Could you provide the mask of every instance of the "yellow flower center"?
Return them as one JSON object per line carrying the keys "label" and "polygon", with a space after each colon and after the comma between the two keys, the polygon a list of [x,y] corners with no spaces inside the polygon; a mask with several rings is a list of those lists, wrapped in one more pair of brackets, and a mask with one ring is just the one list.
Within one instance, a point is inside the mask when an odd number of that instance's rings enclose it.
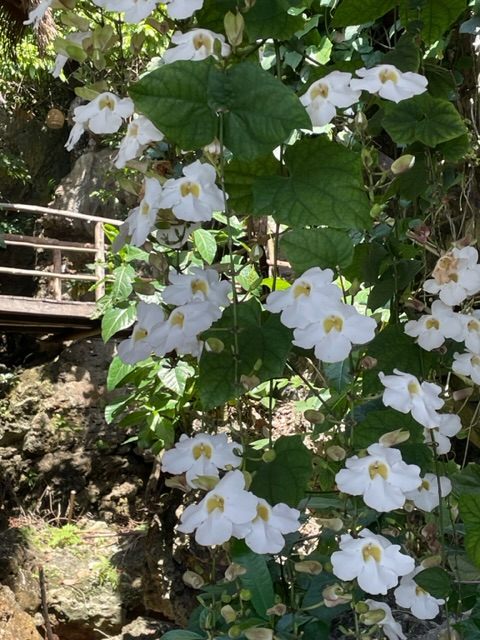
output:
{"label": "yellow flower center", "polygon": [[329,94],[329,88],[327,84],[323,83],[320,83],[311,89],[311,99],[313,100],[318,97],[327,98]]}
{"label": "yellow flower center", "polygon": [[141,327],[134,331],[133,338],[135,342],[138,341],[145,339],[148,335],[148,331],[145,329]]}
{"label": "yellow flower center", "polygon": [[474,331],[479,332],[480,330],[480,323],[474,319],[473,319],[468,322],[467,327],[469,331]]}
{"label": "yellow flower center", "polygon": [[270,516],[268,508],[264,505],[258,505],[257,508],[257,518],[259,518],[265,521],[266,522],[268,522]]}
{"label": "yellow flower center", "polygon": [[447,254],[439,259],[432,273],[433,278],[440,284],[445,284],[451,282],[458,282],[458,275],[457,271],[458,267],[458,259],[451,254]]}
{"label": "yellow flower center", "polygon": [[430,483],[425,478],[422,482],[421,486],[419,488],[420,491],[425,490],[425,491],[429,491],[430,489]]}
{"label": "yellow flower center", "polygon": [[420,393],[420,387],[417,382],[412,381],[410,383],[409,381],[407,388],[410,395],[415,395]]}
{"label": "yellow flower center", "polygon": [[389,81],[391,81],[396,84],[397,83],[399,78],[397,73],[395,71],[388,69],[383,69],[380,73],[379,75],[380,81],[384,84]]}
{"label": "yellow flower center", "polygon": [[372,543],[368,543],[367,545],[362,548],[362,554],[364,562],[368,562],[372,558],[375,562],[380,563],[382,559],[382,549],[378,546]]}
{"label": "yellow flower center", "polygon": [[381,476],[385,480],[387,480],[389,475],[389,470],[388,466],[384,463],[379,461],[375,461],[375,462],[369,465],[369,474],[372,481],[377,475]]}
{"label": "yellow flower center", "polygon": [[150,210],[150,206],[148,203],[144,202],[142,205],[140,210],[142,215],[146,216],[149,214]]}
{"label": "yellow flower center", "polygon": [[99,102],[99,107],[101,110],[106,108],[110,110],[114,110],[115,106],[115,102],[111,97],[107,96],[104,96]]}
{"label": "yellow flower center", "polygon": [[184,314],[178,311],[177,311],[172,314],[172,315],[170,319],[170,324],[173,326],[178,326],[183,329],[184,321]]}
{"label": "yellow flower center", "polygon": [[205,295],[207,295],[208,291],[208,285],[206,281],[202,279],[199,278],[197,279],[192,280],[191,285],[191,290],[193,294],[199,293],[200,292],[204,294]]}
{"label": "yellow flower center", "polygon": [[332,330],[336,330],[337,332],[341,332],[343,328],[344,323],[342,317],[331,315],[324,319],[323,324],[324,329],[326,333],[330,333]]}
{"label": "yellow flower center", "polygon": [[471,362],[472,366],[480,366],[480,356],[476,355],[471,358]]}
{"label": "yellow flower center", "polygon": [[212,39],[204,34],[201,33],[196,35],[193,39],[193,45],[196,50],[198,50],[204,46],[209,54],[212,50]]}
{"label": "yellow flower center", "polygon": [[139,128],[137,124],[136,123],[132,123],[130,126],[129,130],[129,134],[131,137],[135,137],[137,136],[139,132]]}
{"label": "yellow flower center", "polygon": [[421,588],[420,586],[416,586],[415,592],[417,597],[419,596],[428,595],[429,595],[428,592]]}
{"label": "yellow flower center", "polygon": [[438,330],[440,326],[440,325],[439,321],[432,317],[427,320],[425,325],[427,329],[434,329]]}
{"label": "yellow flower center", "polygon": [[311,286],[309,283],[305,282],[300,282],[294,286],[294,291],[293,291],[295,299],[301,296],[302,295],[309,296],[311,292]]}
{"label": "yellow flower center", "polygon": [[202,455],[209,459],[211,458],[213,452],[212,448],[209,444],[205,443],[201,443],[194,446],[192,451],[194,459],[198,460]]}
{"label": "yellow flower center", "polygon": [[222,513],[224,510],[224,498],[221,496],[217,495],[213,495],[208,499],[207,504],[207,511],[210,515],[214,510],[219,509]]}
{"label": "yellow flower center", "polygon": [[200,187],[197,183],[188,181],[182,184],[180,188],[181,196],[186,197],[191,194],[196,198],[200,198]]}

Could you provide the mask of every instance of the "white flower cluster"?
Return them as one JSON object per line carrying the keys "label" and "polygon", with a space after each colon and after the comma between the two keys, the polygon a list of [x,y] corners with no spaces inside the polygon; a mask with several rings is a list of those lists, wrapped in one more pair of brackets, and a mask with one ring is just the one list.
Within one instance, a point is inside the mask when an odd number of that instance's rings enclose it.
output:
{"label": "white flower cluster", "polygon": [[220,281],[217,272],[212,269],[193,268],[189,274],[171,274],[170,283],[163,291],[164,303],[177,305],[166,318],[162,306],[140,302],[137,308],[137,321],[129,338],[121,342],[118,348],[118,354],[123,363],[134,364],[150,356],[152,352],[159,356],[163,356],[174,350],[180,355],[187,355],[199,356],[203,345],[197,335],[208,329],[212,323],[221,317],[222,309],[230,304],[228,296],[230,285],[228,281]]}
{"label": "white flower cluster", "polygon": [[[178,530],[185,533],[195,532],[195,539],[199,544],[208,546],[222,544],[234,537],[245,540],[246,544],[255,552],[260,554],[279,553],[285,545],[284,534],[296,532],[298,528],[300,512],[282,503],[272,506],[245,489],[245,478],[240,470],[227,472],[203,498],[198,504],[189,505],[182,514]],[[162,471],[175,474],[186,473],[186,481],[190,486],[195,487],[195,479],[204,476],[219,478],[219,470],[235,468],[241,464],[241,459],[235,455],[235,450],[242,451],[242,446],[228,441],[225,434],[212,435],[201,433],[191,438],[183,435],[174,448],[164,453],[162,461]]]}
{"label": "white flower cluster", "polygon": [[335,71],[312,83],[305,94],[300,99],[309,114],[313,126],[323,126],[329,123],[335,116],[338,108],[347,108],[358,102],[362,91],[378,95],[383,98],[397,103],[423,93],[427,90],[428,81],[424,76],[411,72],[402,72],[394,66],[389,64],[381,64],[370,69],[362,68],[355,71],[360,78],[353,78],[351,73]]}
{"label": "white flower cluster", "polygon": [[267,298],[266,309],[273,313],[281,313],[280,320],[286,326],[294,329],[294,344],[307,349],[314,348],[315,354],[319,360],[330,363],[343,361],[352,350],[352,344],[364,344],[373,339],[376,326],[374,319],[359,314],[354,307],[341,302],[342,290],[333,283],[333,272],[329,269],[322,270],[318,266],[308,270],[287,289],[273,292]]}

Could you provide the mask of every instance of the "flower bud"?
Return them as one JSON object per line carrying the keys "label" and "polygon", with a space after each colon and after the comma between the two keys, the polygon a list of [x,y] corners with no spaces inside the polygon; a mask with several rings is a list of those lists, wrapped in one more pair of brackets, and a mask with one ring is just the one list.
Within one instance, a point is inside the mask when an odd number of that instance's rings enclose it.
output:
{"label": "flower bud", "polygon": [[248,391],[254,388],[260,384],[260,379],[256,376],[254,375],[248,376],[244,374],[240,376],[240,382],[244,388]]}
{"label": "flower bud", "polygon": [[234,609],[229,605],[226,605],[221,608],[220,612],[225,621],[228,623],[234,622],[237,616],[237,615]]}
{"label": "flower bud", "polygon": [[324,605],[328,608],[332,608],[339,605],[349,603],[352,599],[352,595],[345,593],[342,587],[338,584],[334,584],[327,587],[322,591],[322,595],[324,599]]}
{"label": "flower bud", "polygon": [[364,131],[367,129],[368,125],[368,120],[366,116],[363,112],[358,112],[355,116],[354,121],[356,128],[360,131]]}
{"label": "flower bud", "polygon": [[242,633],[242,628],[238,625],[233,625],[228,631],[228,636],[231,638],[235,638],[239,637]]}
{"label": "flower bud", "polygon": [[287,609],[286,605],[280,602],[276,604],[270,608],[266,610],[267,615],[272,615],[281,616],[285,615]]}
{"label": "flower bud", "polygon": [[252,482],[252,476],[248,471],[244,470],[243,469],[242,473],[244,477],[245,481],[245,489],[248,490],[249,490],[250,487]]}
{"label": "flower bud", "polygon": [[269,463],[274,461],[276,457],[276,452],[272,449],[268,449],[270,450],[265,451],[262,456],[262,460],[266,463]]}
{"label": "flower bud", "polygon": [[323,528],[329,529],[335,532],[338,532],[342,530],[344,525],[343,521],[339,518],[319,518],[315,517],[315,522],[319,524]]}
{"label": "flower bud", "polygon": [[325,415],[321,412],[316,410],[309,409],[304,412],[304,418],[309,422],[313,424],[319,424],[323,423],[325,419]]}
{"label": "flower bud", "polygon": [[186,480],[184,475],[174,476],[166,479],[165,482],[166,487],[178,489],[186,493],[192,489],[187,485]]}
{"label": "flower bud", "polygon": [[201,589],[205,582],[203,578],[197,573],[193,571],[188,570],[182,575],[182,579],[184,583],[194,589]]}
{"label": "flower bud", "polygon": [[225,571],[225,578],[228,582],[232,582],[238,578],[239,576],[243,575],[248,571],[245,567],[239,564],[234,562],[229,565]]}
{"label": "flower bud", "polygon": [[247,640],[273,640],[273,631],[272,629],[257,627],[252,627],[252,628],[245,630],[244,634]]}
{"label": "flower bud", "polygon": [[366,625],[371,626],[382,622],[386,615],[385,611],[382,609],[372,609],[367,612],[363,613],[359,616],[361,622]]}
{"label": "flower bud", "polygon": [[326,449],[326,453],[329,458],[334,461],[339,461],[344,460],[346,456],[346,452],[342,447],[335,445],[331,446],[330,446]]}
{"label": "flower bud", "polygon": [[411,434],[407,431],[398,429],[382,435],[379,440],[379,443],[386,447],[395,446],[404,442],[408,440]]}
{"label": "flower bud", "polygon": [[311,575],[317,575],[321,573],[323,569],[323,567],[321,563],[317,561],[309,560],[305,560],[300,562],[296,562],[294,565],[295,570],[300,573],[305,573]]}
{"label": "flower bud", "polygon": [[240,590],[239,596],[242,601],[247,601],[251,600],[252,596],[252,594],[250,590],[244,588]]}
{"label": "flower bud", "polygon": [[211,337],[206,340],[205,344],[206,346],[206,350],[215,353],[221,353],[224,349],[224,343],[220,340],[216,338]]}
{"label": "flower bud", "polygon": [[198,476],[192,480],[192,484],[193,484],[198,488],[206,491],[210,491],[219,483],[219,478],[215,476]]}
{"label": "flower bud", "polygon": [[214,138],[210,143],[203,148],[204,153],[208,155],[214,156],[218,156],[221,155],[221,145],[220,141],[216,138]]}
{"label": "flower bud", "polygon": [[442,559],[440,555],[433,555],[422,560],[421,565],[423,569],[429,568],[436,567],[441,565]]}
{"label": "flower bud", "polygon": [[392,173],[395,175],[400,175],[408,171],[414,166],[415,162],[415,156],[409,154],[405,154],[396,159],[392,164],[390,168]]}
{"label": "flower bud", "polygon": [[244,18],[241,13],[237,11],[235,14],[229,11],[226,14],[224,18],[224,23],[225,33],[229,43],[234,48],[238,47],[242,43],[245,24]]}
{"label": "flower bud", "polygon": [[360,360],[359,364],[361,369],[366,370],[370,370],[376,367],[378,363],[377,359],[371,356],[365,356]]}

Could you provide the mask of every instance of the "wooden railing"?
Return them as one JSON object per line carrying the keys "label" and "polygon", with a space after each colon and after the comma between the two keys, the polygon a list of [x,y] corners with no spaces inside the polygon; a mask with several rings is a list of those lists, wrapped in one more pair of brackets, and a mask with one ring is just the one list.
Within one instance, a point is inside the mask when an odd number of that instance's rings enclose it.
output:
{"label": "wooden railing", "polygon": [[[4,234],[3,238],[7,246],[29,247],[35,250],[41,249],[52,251],[52,271],[6,267],[0,266],[0,273],[5,273],[17,276],[36,277],[41,276],[52,280],[53,295],[55,300],[62,300],[62,280],[71,280],[96,282],[95,295],[96,301],[105,294],[104,280],[105,276],[105,238],[103,225],[108,224],[117,226],[121,225],[122,221],[83,213],[23,204],[0,203],[0,211],[25,213],[54,216],[82,220],[93,225],[92,239],[94,243],[85,243],[69,241],[62,241],[50,238],[11,234]],[[95,265],[95,273],[70,273],[62,272],[62,255],[69,252],[94,253]]]}

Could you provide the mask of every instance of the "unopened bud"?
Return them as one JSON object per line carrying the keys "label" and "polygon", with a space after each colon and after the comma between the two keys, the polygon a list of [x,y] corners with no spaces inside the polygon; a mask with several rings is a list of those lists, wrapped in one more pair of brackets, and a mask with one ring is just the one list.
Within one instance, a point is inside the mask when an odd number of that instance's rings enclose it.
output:
{"label": "unopened bud", "polygon": [[378,363],[377,359],[371,356],[366,356],[361,359],[359,363],[360,367],[364,370],[370,370],[376,367]]}
{"label": "unopened bud", "polygon": [[251,600],[252,596],[252,592],[248,589],[244,589],[246,588],[240,590],[239,596],[242,601],[247,601]]}
{"label": "unopened bud", "polygon": [[335,532],[338,532],[342,530],[344,525],[343,521],[339,518],[315,518],[315,522],[319,524],[323,528],[329,529]]}
{"label": "unopened bud", "polygon": [[399,429],[387,433],[381,436],[379,440],[379,443],[386,447],[394,446],[402,443],[408,440],[411,434],[407,431]]}
{"label": "unopened bud", "polygon": [[260,380],[257,376],[253,375],[249,376],[243,374],[243,375],[240,376],[240,382],[242,385],[246,390],[250,390],[254,388],[260,384]]}
{"label": "unopened bud", "polygon": [[221,353],[224,349],[225,345],[222,341],[216,338],[211,337],[206,340],[205,344],[206,346],[206,350],[215,353]]}
{"label": "unopened bud", "polygon": [[371,626],[380,623],[385,619],[386,613],[383,609],[372,609],[367,612],[360,615],[360,621],[367,626]]}
{"label": "unopened bud", "polygon": [[374,204],[371,209],[370,212],[370,217],[374,219],[378,218],[383,211],[384,207],[384,205],[378,204]]}
{"label": "unopened bud", "polygon": [[309,560],[297,562],[294,565],[295,570],[300,573],[305,573],[311,575],[317,575],[321,573],[323,569],[323,567],[321,563],[317,561]]}
{"label": "unopened bud", "polygon": [[352,595],[345,593],[342,587],[338,584],[334,584],[327,587],[322,591],[322,596],[324,599],[324,605],[328,608],[332,608],[350,602],[352,599]]}
{"label": "unopened bud", "polygon": [[215,476],[198,476],[192,480],[192,484],[197,488],[207,491],[211,491],[219,482],[219,478]]}
{"label": "unopened bud", "polygon": [[228,636],[231,638],[235,638],[239,637],[242,633],[242,628],[238,625],[233,625],[228,631]]}
{"label": "unopened bud", "polygon": [[174,476],[166,479],[164,484],[168,487],[178,489],[186,493],[191,489],[186,482],[185,475],[180,475],[178,476]]}
{"label": "unopened bud", "polygon": [[201,589],[205,582],[203,578],[198,573],[188,570],[182,575],[182,579],[184,583],[194,589]]}
{"label": "unopened bud", "polygon": [[252,627],[252,628],[245,630],[244,634],[247,640],[273,640],[273,631],[272,629],[257,627]]}
{"label": "unopened bud", "polygon": [[226,580],[229,582],[233,582],[235,580],[240,576],[246,574],[247,570],[245,567],[237,563],[231,563],[227,568],[224,575]]}
{"label": "unopened bud", "polygon": [[237,615],[234,609],[230,605],[226,605],[222,607],[220,611],[221,615],[227,623],[235,622]]}
{"label": "unopened bud", "polygon": [[262,456],[262,460],[266,463],[269,463],[274,461],[276,457],[276,452],[272,449],[265,451]]}
{"label": "unopened bud", "polygon": [[473,393],[474,389],[471,387],[467,387],[453,392],[452,397],[454,401],[461,401],[466,399],[470,397]]}
{"label": "unopened bud", "polygon": [[426,558],[422,560],[421,565],[422,568],[425,569],[440,566],[442,561],[442,559],[440,555],[433,555],[431,556]]}
{"label": "unopened bud", "polygon": [[331,446],[329,446],[326,450],[326,454],[331,460],[335,461],[339,461],[344,460],[346,456],[346,452],[342,447],[335,445]]}
{"label": "unopened bud", "polygon": [[226,14],[224,18],[224,24],[225,32],[228,41],[233,48],[240,46],[243,40],[243,36],[245,25],[244,19],[241,13],[237,11],[235,14],[229,11]]}
{"label": "unopened bud", "polygon": [[282,616],[286,614],[287,608],[285,604],[282,603],[278,603],[266,610],[267,615],[271,615]]}
{"label": "unopened bud", "polygon": [[245,485],[245,489],[248,490],[249,490],[250,487],[252,482],[252,476],[248,471],[244,470],[243,469],[242,473],[244,477]]}
{"label": "unopened bud", "polygon": [[392,173],[395,175],[399,175],[404,173],[410,170],[414,166],[415,162],[415,156],[410,154],[406,154],[401,156],[393,162],[390,168]]}
{"label": "unopened bud", "polygon": [[222,151],[220,141],[216,138],[214,138],[211,143],[210,143],[203,148],[204,153],[208,155],[215,156],[220,156]]}
{"label": "unopened bud", "polygon": [[365,131],[367,129],[368,125],[368,120],[366,116],[363,112],[358,112],[355,117],[354,122],[357,129],[361,131]]}
{"label": "unopened bud", "polygon": [[309,422],[313,424],[319,424],[323,423],[325,419],[325,415],[321,412],[317,410],[315,410],[309,409],[304,412],[304,418]]}

